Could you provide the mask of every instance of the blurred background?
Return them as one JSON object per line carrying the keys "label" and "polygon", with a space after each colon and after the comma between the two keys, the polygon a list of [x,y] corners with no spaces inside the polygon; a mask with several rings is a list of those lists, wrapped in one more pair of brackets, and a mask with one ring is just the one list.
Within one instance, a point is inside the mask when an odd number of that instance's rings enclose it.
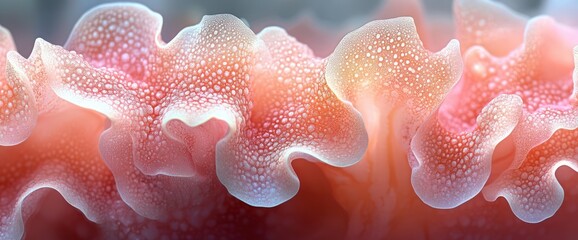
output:
{"label": "blurred background", "polygon": [[[203,15],[225,13],[229,13],[243,19],[256,31],[267,25],[279,25],[289,26],[303,18],[312,20],[325,30],[320,34],[350,31],[372,20],[381,7],[389,0],[140,0],[135,2],[142,3],[154,11],[160,13],[164,19],[162,33],[164,41],[169,41],[183,28],[198,23]],[[0,25],[10,30],[21,55],[28,56],[33,47],[36,38],[42,38],[54,44],[63,45],[77,20],[87,11],[98,5],[116,1],[90,0],[0,0]],[[82,231],[91,234],[96,226],[85,220],[81,212],[71,207],[64,210],[61,206],[65,201],[60,194],[53,191],[51,201],[45,202],[39,213],[27,223],[28,238],[49,239],[45,232],[66,232],[66,226],[74,225],[79,226],[78,222],[82,222]],[[574,16],[578,11],[578,0],[499,0],[509,7],[528,16],[547,14],[558,16],[557,20],[577,26],[576,18],[560,19],[564,16]],[[452,0],[422,0],[424,14],[430,17],[446,18],[451,21],[452,9]],[[297,39],[311,45],[316,44],[313,39],[320,43],[319,32],[308,37],[304,35],[295,35]],[[331,45],[321,41],[321,44],[329,45],[325,52],[316,52],[322,55],[333,49]],[[337,33],[336,38],[341,38]]]}
{"label": "blurred background", "polygon": [[[185,27],[197,23],[203,15],[210,14],[229,13],[245,20],[251,27],[263,23],[280,23],[293,21],[297,18],[305,16],[311,18],[328,29],[334,28],[339,30],[344,25],[361,25],[369,21],[368,17],[388,0],[187,0],[169,0],[165,1],[147,0],[135,1],[143,4],[164,16],[163,39],[168,42],[179,30]],[[0,0],[0,24],[11,31],[19,51],[23,56],[28,56],[33,46],[34,40],[39,37],[44,39],[54,44],[62,45],[76,22],[86,11],[100,4],[115,1],[84,0],[80,1],[68,0]],[[530,16],[538,14],[542,10],[549,8],[553,1],[541,0],[503,0],[504,3],[515,10]],[[422,0],[426,15],[439,15],[451,17],[452,0]],[[553,4],[559,6],[573,1],[571,0],[558,0]],[[577,9],[555,8],[559,10],[572,11]]]}

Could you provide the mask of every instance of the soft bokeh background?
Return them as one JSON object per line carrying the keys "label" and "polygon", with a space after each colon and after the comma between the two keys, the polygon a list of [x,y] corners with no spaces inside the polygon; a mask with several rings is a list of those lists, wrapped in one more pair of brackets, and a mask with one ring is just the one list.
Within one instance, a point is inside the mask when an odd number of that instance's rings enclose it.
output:
{"label": "soft bokeh background", "polygon": [[[183,28],[197,23],[203,15],[210,14],[229,13],[245,20],[251,26],[256,26],[265,22],[289,22],[303,16],[309,16],[315,19],[326,28],[340,29],[347,25],[361,25],[368,22],[375,11],[388,0],[191,0],[142,0],[136,1],[145,5],[162,15],[164,19],[163,37],[166,42]],[[19,51],[23,56],[28,56],[36,38],[42,38],[54,44],[62,45],[76,22],[86,11],[100,4],[115,1],[81,0],[77,1],[69,0],[0,0],[0,24],[11,31]],[[46,232],[57,232],[59,237],[54,239],[64,239],[61,232],[65,232],[70,225],[79,226],[73,221],[85,221],[83,226],[75,231],[83,231],[85,235],[96,231],[96,227],[83,219],[81,212],[71,207],[63,208],[62,205],[65,201],[60,194],[53,191],[49,201],[45,201],[44,206],[27,225],[28,238],[35,239],[50,239]],[[543,13],[548,13],[555,16],[574,16],[578,11],[578,0],[501,0],[507,5],[516,11],[532,16]],[[427,15],[439,15],[451,18],[452,0],[423,0],[425,11]],[[578,26],[575,19],[557,19]],[[560,12],[572,14],[555,14]]]}
{"label": "soft bokeh background", "polygon": [[[310,15],[329,28],[338,28],[346,23],[356,22],[360,25],[368,21],[367,17],[388,0],[191,0],[170,0],[164,1],[152,0],[135,1],[144,4],[164,17],[163,38],[166,41],[170,40],[180,29],[198,22],[203,15],[208,14],[229,13],[244,19],[251,25],[257,24],[261,22],[278,22],[289,21],[304,15]],[[69,0],[0,0],[0,24],[11,31],[19,51],[24,56],[29,55],[35,39],[39,37],[52,43],[62,45],[76,22],[84,12],[97,5],[114,1],[83,0],[79,1]],[[516,10],[529,15],[535,15],[539,9],[545,9],[553,1],[541,0],[501,0],[509,6]],[[427,14],[451,16],[451,8],[452,0],[423,0]],[[570,0],[558,0],[556,4],[558,5]],[[564,9],[571,12],[573,9]]]}

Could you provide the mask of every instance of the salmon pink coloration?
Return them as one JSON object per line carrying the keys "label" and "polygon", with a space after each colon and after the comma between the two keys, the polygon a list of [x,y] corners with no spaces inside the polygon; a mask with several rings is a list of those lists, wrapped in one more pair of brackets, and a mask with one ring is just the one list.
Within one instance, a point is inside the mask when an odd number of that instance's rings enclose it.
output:
{"label": "salmon pink coloration", "polygon": [[[263,26],[258,34],[234,15],[206,15],[198,24],[184,29],[166,43],[161,37],[162,17],[143,5],[130,3],[104,4],[89,11],[78,21],[63,47],[38,38],[28,59],[17,53],[10,31],[0,27],[0,226],[0,239],[35,238],[162,239],[354,239],[573,238],[575,229],[573,218],[578,208],[578,176],[568,169],[577,171],[578,109],[578,29],[559,22],[556,16],[525,17],[498,3],[484,0],[455,0],[453,27],[426,16],[419,1],[391,0],[372,16],[378,19],[355,29],[326,30],[306,17],[287,29]],[[54,224],[75,220],[58,230],[46,228],[47,214]],[[290,35],[316,42],[311,48]]]}

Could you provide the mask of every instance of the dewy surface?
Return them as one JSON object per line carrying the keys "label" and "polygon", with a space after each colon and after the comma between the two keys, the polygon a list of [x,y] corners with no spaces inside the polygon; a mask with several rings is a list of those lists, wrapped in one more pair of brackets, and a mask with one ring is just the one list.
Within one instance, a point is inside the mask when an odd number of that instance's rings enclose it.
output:
{"label": "dewy surface", "polygon": [[[390,0],[371,18],[381,18],[354,29],[340,29],[333,34],[306,17],[295,28],[263,27],[258,33],[239,18],[227,14],[204,16],[197,25],[185,28],[167,43],[161,37],[162,17],[145,6],[132,3],[104,4],[89,11],[77,22],[63,47],[38,38],[28,59],[18,53],[9,30],[0,28],[0,239],[425,239],[489,238],[494,239],[575,239],[578,192],[578,169],[578,28],[558,22],[557,16],[525,17],[498,3],[484,0],[456,0],[452,27],[426,16],[419,1]],[[318,42],[309,46],[291,35],[325,34]],[[318,50],[328,57],[315,56]],[[455,35],[442,35],[455,29]]]}

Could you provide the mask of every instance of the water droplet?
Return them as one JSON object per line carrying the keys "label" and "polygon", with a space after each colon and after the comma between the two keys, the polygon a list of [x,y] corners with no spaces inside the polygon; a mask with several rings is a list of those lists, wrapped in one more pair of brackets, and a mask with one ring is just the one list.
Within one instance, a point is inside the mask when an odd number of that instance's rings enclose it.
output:
{"label": "water droplet", "polygon": [[309,125],[307,129],[309,132],[313,132],[315,130],[315,126],[313,125]]}
{"label": "water droplet", "polygon": [[128,62],[130,58],[129,54],[127,53],[123,53],[121,57],[121,60],[124,62]]}

